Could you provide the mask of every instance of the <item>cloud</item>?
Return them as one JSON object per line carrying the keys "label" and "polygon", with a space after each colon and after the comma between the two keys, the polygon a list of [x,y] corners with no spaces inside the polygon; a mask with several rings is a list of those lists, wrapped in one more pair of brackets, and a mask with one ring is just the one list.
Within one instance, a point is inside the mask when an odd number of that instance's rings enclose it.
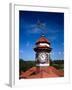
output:
{"label": "cloud", "polygon": [[23,29],[25,29],[27,33],[32,34],[40,33],[42,31],[40,29],[36,27],[36,24],[31,24],[23,26]]}
{"label": "cloud", "polygon": [[61,55],[62,54],[59,50],[58,54]]}
{"label": "cloud", "polygon": [[30,45],[30,43],[28,41],[26,44],[26,47],[29,47]]}
{"label": "cloud", "polygon": [[52,56],[53,55],[56,53],[52,52]]}
{"label": "cloud", "polygon": [[25,52],[21,49],[20,51],[19,49],[19,53],[22,54]]}
{"label": "cloud", "polygon": [[42,23],[42,25],[35,23],[31,24],[24,24],[22,27],[22,29],[26,31],[26,33],[31,34],[41,34],[42,33],[50,35],[51,37],[54,36],[53,38],[58,34],[56,33],[60,33],[60,30],[56,29],[54,29],[54,28],[49,26],[49,25],[46,24],[48,23]]}
{"label": "cloud", "polygon": [[28,31],[29,34],[37,34],[42,32],[43,31],[39,28],[35,27]]}
{"label": "cloud", "polygon": [[23,29],[26,30],[27,33],[32,34],[45,33],[49,32],[48,31],[45,23],[42,23],[42,25],[37,25],[37,23],[35,24],[29,24],[23,25]]}

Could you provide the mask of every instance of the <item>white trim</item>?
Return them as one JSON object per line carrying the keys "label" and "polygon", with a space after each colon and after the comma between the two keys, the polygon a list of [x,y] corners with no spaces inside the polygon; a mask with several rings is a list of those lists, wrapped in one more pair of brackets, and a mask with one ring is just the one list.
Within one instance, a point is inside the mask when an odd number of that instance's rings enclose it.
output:
{"label": "white trim", "polygon": [[50,47],[50,45],[46,43],[40,43],[39,45],[43,46],[47,46]]}
{"label": "white trim", "polygon": [[46,64],[36,64],[36,66],[49,66],[49,62],[48,64],[44,63]]}

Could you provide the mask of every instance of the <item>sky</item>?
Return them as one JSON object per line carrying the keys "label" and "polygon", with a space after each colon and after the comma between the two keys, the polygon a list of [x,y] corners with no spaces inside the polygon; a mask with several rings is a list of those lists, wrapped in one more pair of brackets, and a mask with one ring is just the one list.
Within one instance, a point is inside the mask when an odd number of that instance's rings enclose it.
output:
{"label": "sky", "polygon": [[[51,59],[54,60],[60,59],[60,60],[64,59],[64,13],[58,12],[59,13],[55,12],[47,12],[31,11],[19,11],[19,58],[25,60],[35,60],[35,53],[33,49],[35,45],[35,43],[41,36],[43,32],[45,36],[49,41],[50,41],[52,49],[51,54]],[[41,24],[39,27],[38,22],[42,23]]]}

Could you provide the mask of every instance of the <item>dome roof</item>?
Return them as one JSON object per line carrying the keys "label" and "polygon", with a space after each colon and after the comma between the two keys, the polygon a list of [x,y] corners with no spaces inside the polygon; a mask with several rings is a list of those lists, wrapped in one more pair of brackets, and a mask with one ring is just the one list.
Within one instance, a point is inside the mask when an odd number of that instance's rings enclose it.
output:
{"label": "dome roof", "polygon": [[36,44],[42,43],[46,43],[50,44],[50,43],[47,38],[43,35],[36,41]]}

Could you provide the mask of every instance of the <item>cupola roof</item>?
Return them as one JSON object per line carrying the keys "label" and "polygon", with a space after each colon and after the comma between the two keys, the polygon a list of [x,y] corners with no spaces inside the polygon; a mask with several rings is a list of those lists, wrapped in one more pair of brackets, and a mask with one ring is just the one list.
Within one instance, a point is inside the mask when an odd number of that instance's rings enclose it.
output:
{"label": "cupola roof", "polygon": [[49,40],[43,35],[45,34],[41,35],[41,36],[36,42],[36,44],[42,43],[46,43],[50,44]]}

